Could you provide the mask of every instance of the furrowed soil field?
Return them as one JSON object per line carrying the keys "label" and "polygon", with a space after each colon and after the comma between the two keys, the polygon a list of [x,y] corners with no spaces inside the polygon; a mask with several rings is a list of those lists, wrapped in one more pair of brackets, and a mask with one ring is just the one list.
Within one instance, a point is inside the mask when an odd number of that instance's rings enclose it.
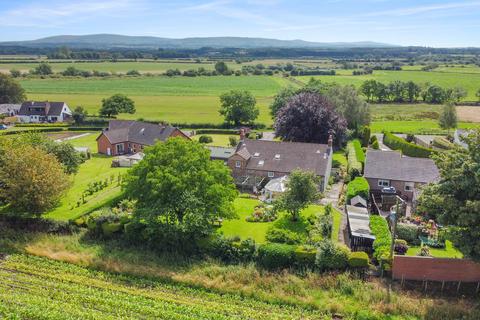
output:
{"label": "furrowed soil field", "polygon": [[324,317],[318,311],[278,305],[234,295],[213,293],[206,290],[149,280],[142,278],[104,273],[60,262],[24,255],[11,255],[4,261],[0,261],[0,318],[71,319],[237,319],[319,319]]}

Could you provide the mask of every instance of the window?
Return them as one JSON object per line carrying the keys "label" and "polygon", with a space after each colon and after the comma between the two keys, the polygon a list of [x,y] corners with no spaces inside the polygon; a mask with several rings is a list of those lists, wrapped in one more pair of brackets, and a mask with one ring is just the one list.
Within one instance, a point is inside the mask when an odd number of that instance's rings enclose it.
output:
{"label": "window", "polygon": [[259,157],[261,155],[257,152],[255,152],[253,156],[255,157]]}
{"label": "window", "polygon": [[117,154],[125,153],[124,152],[124,144],[117,144],[116,147]]}
{"label": "window", "polygon": [[241,166],[241,161],[237,160],[235,163],[235,167],[238,168],[242,167]]}
{"label": "window", "polygon": [[378,186],[381,187],[390,187],[390,181],[388,180],[380,180],[382,179],[378,180]]}
{"label": "window", "polygon": [[275,160],[280,160],[280,154],[275,154]]}
{"label": "window", "polygon": [[273,178],[274,176],[274,172],[268,172],[268,176],[269,178]]}
{"label": "window", "polygon": [[259,160],[258,165],[259,166],[263,166],[264,164],[264,160]]}
{"label": "window", "polygon": [[405,184],[404,191],[409,192],[413,192],[414,188],[414,182],[405,182]]}

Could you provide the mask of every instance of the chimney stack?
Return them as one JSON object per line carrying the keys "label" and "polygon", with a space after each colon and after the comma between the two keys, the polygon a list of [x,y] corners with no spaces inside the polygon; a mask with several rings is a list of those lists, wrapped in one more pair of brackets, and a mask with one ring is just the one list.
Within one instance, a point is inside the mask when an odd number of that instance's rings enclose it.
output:
{"label": "chimney stack", "polygon": [[328,140],[328,147],[331,148],[333,147],[333,137],[330,133]]}
{"label": "chimney stack", "polygon": [[240,142],[243,142],[245,139],[245,131],[242,127],[240,130]]}

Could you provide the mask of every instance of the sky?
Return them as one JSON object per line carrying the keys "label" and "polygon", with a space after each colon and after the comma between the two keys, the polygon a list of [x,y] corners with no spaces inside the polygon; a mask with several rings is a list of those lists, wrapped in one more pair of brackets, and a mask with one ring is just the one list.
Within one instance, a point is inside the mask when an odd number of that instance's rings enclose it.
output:
{"label": "sky", "polygon": [[297,39],[320,42],[339,42],[372,41],[401,45],[415,45],[437,47],[480,47],[480,0],[463,1],[445,0],[316,0],[168,0],[47,0],[0,0],[0,41],[30,40],[55,35],[77,35],[107,33],[130,35],[155,36],[172,38],[227,36],[258,37],[290,40]]}

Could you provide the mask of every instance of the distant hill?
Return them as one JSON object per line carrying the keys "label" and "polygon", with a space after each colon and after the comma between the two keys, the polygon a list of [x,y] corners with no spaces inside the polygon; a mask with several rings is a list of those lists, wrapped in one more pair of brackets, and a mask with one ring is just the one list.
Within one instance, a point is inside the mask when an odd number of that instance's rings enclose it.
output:
{"label": "distant hill", "polygon": [[362,42],[335,42],[329,43],[311,42],[300,40],[284,40],[261,38],[233,37],[204,37],[177,39],[145,36],[131,36],[108,34],[96,34],[92,35],[63,35],[55,36],[29,41],[22,41],[0,42],[0,45],[34,47],[51,47],[66,46],[78,48],[101,48],[105,49],[118,48],[155,48],[178,49],[196,49],[205,47],[218,48],[244,48],[248,49],[257,48],[366,48],[375,48],[398,47],[395,45],[366,41]]}

